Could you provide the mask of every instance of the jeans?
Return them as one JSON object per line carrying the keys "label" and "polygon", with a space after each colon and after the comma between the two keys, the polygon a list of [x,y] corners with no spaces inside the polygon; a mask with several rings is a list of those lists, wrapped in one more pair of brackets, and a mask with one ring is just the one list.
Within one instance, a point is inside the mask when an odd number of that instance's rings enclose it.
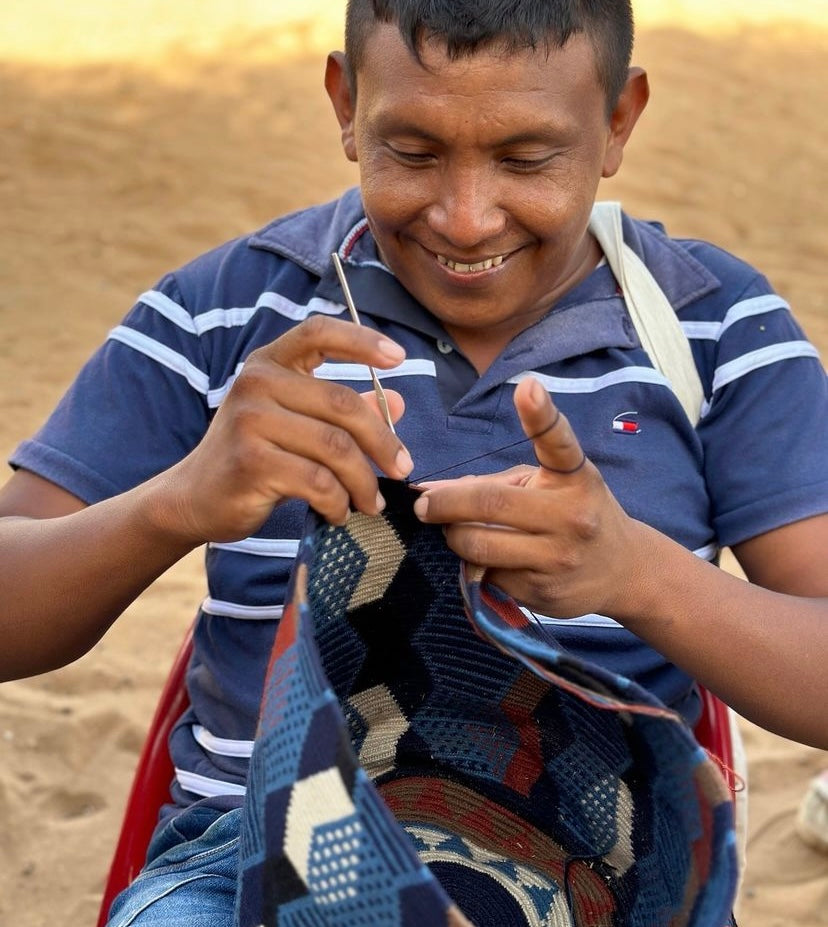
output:
{"label": "jeans", "polygon": [[110,911],[108,927],[232,927],[233,923],[237,878],[239,837],[242,811],[238,809],[223,813],[203,807],[194,807],[179,814],[153,839],[148,851],[148,863],[133,883],[117,896]]}

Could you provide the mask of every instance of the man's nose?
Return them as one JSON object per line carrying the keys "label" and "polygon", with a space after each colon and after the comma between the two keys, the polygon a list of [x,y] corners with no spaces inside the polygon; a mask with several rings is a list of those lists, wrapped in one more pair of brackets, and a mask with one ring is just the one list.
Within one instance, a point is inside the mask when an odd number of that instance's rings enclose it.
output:
{"label": "man's nose", "polygon": [[431,228],[458,252],[472,256],[471,252],[499,236],[506,226],[506,213],[500,203],[496,185],[489,171],[478,169],[447,169],[443,175],[434,201],[429,210],[428,219]]}

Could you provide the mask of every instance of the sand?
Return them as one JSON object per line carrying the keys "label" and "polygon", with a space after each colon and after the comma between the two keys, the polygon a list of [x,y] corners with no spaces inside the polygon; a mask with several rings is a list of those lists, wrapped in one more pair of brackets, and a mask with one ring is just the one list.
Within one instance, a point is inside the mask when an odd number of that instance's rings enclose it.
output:
{"label": "sand", "polygon": [[[337,130],[321,88],[322,52],[338,43],[341,3],[330,0],[249,2],[132,0],[128,5],[89,0],[72,6],[53,0],[5,0],[0,17],[0,325],[0,451],[4,456],[39,425],[85,358],[141,292],[166,271],[204,249],[265,222],[277,213],[337,195],[356,175],[339,153]],[[758,264],[793,305],[807,331],[828,357],[828,306],[824,270],[828,256],[828,124],[824,116],[828,83],[828,11],[823,1],[752,0],[739,5],[707,0],[642,0],[636,61],[649,68],[653,100],[631,144],[621,176],[601,191],[640,216],[661,218],[673,233],[707,237]],[[23,927],[93,924],[130,777],[161,682],[204,588],[198,551],[157,582],[125,615],[91,654],[59,672],[0,686],[0,925]],[[793,834],[794,811],[811,775],[828,763],[828,756],[744,724],[751,776],[749,864],[742,901],[742,923],[755,927],[828,924],[828,858],[804,847]]]}

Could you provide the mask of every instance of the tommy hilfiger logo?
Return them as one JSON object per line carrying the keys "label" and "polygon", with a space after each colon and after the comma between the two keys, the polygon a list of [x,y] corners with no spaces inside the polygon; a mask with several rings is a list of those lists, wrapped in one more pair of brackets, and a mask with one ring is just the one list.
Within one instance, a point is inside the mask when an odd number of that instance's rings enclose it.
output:
{"label": "tommy hilfiger logo", "polygon": [[638,419],[638,413],[633,411],[618,414],[612,421],[612,428],[613,432],[625,434],[640,434],[641,428]]}

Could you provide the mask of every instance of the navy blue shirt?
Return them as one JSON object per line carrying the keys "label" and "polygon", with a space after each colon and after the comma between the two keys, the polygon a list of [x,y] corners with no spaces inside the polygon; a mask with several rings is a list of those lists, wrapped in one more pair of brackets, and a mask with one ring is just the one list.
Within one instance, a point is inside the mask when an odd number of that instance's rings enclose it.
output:
{"label": "navy blue shirt", "polygon": [[[669,239],[659,226],[624,218],[624,238],[649,268],[678,314],[704,385],[706,400],[698,427],[689,422],[666,380],[643,351],[611,271],[604,263],[509,344],[480,377],[437,321],[407,293],[381,262],[355,190],[333,203],[283,217],[253,235],[228,243],[168,276],[142,298],[88,363],[42,430],[13,453],[12,465],[30,469],[91,503],[127,490],[177,462],[198,443],[249,353],[315,312],[348,318],[329,254],[336,249],[344,261],[362,321],[401,343],[408,355],[402,365],[378,374],[405,397],[407,412],[396,428],[416,461],[412,480],[491,472],[534,461],[530,442],[524,442],[512,401],[514,386],[529,374],[541,381],[571,422],[580,441],[625,510],[707,560],[716,561],[719,549],[828,509],[828,394],[824,369],[784,302],[755,269],[707,243]],[[197,615],[194,656],[188,678],[192,707],[173,734],[171,748],[177,771],[176,798],[181,805],[201,798],[223,807],[243,794],[264,675],[305,513],[302,503],[280,505],[256,536],[234,544],[209,544],[206,554],[207,592]],[[639,682],[694,722],[698,710],[692,680],[607,615],[548,622],[561,642],[579,654]],[[326,362],[315,374],[365,391],[371,388],[366,367]]]}

